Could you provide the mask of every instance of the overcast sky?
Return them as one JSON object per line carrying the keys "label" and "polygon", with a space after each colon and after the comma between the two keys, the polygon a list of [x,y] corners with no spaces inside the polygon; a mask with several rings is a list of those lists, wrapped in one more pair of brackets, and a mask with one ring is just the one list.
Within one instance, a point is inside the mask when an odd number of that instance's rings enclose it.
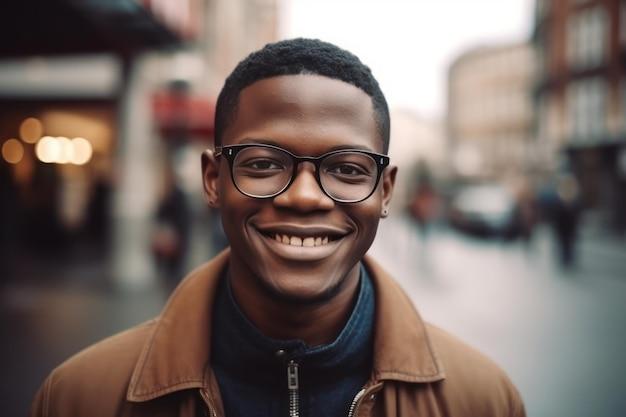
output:
{"label": "overcast sky", "polygon": [[409,108],[426,117],[440,117],[445,111],[445,89],[447,67],[460,52],[479,45],[527,40],[530,34],[533,0],[282,0],[280,33],[282,37],[314,37],[335,43],[357,54],[374,72],[392,108]]}

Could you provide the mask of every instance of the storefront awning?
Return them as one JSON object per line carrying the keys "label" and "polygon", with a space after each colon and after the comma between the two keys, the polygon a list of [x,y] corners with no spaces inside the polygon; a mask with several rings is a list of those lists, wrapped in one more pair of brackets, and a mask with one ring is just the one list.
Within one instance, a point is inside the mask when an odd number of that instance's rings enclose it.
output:
{"label": "storefront awning", "polygon": [[185,8],[184,13],[174,13],[174,19],[169,16],[163,16],[154,5],[164,1],[146,0],[3,0],[0,4],[0,37],[4,40],[0,44],[0,57],[19,57],[35,55],[101,53],[131,54],[140,50],[165,48],[181,44],[189,33],[192,25],[177,16],[190,16],[191,0],[178,1],[175,8]]}

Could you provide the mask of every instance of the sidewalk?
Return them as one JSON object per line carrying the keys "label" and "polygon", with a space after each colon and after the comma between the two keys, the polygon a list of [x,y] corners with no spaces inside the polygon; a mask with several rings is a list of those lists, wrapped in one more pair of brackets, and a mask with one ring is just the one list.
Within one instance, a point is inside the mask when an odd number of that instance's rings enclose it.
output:
{"label": "sidewalk", "polygon": [[605,259],[610,259],[616,262],[623,262],[626,266],[626,236],[621,237],[603,232],[594,227],[584,227],[583,225],[579,234],[579,242],[581,252],[587,253],[591,256],[597,257],[601,257]]}

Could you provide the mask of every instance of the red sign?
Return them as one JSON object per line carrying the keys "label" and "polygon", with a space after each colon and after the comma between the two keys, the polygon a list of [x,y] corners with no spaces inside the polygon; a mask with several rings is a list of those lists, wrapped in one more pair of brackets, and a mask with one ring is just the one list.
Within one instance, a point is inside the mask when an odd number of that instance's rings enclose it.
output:
{"label": "red sign", "polygon": [[154,95],[152,99],[152,103],[154,118],[160,132],[163,137],[178,140],[189,140],[193,139],[212,140],[214,131],[214,114],[215,108],[214,103],[204,98],[190,96],[190,95],[173,92],[159,92]]}

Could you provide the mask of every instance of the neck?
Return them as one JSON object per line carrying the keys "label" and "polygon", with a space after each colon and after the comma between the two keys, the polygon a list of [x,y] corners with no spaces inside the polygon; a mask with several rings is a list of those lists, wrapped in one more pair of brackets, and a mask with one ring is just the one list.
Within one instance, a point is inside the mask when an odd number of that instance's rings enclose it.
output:
{"label": "neck", "polygon": [[259,280],[250,274],[242,275],[239,271],[231,270],[230,277],[233,295],[239,307],[245,315],[265,336],[280,340],[290,340],[297,339],[302,340],[309,346],[315,346],[332,343],[343,328],[351,313],[358,290],[360,267],[358,263],[349,272],[336,292],[329,298],[322,301],[292,300],[275,296],[265,289],[260,288]]}

